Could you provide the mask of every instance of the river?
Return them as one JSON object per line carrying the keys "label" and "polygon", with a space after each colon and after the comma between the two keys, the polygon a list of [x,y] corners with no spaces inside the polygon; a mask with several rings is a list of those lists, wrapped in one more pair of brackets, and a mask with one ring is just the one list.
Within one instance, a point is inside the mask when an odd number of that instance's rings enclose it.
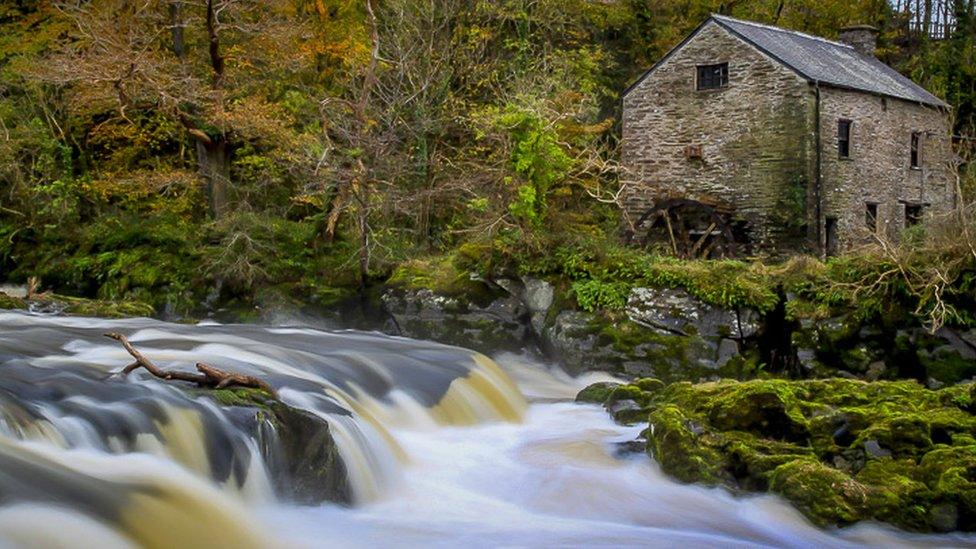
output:
{"label": "river", "polygon": [[[214,546],[257,547],[471,547],[582,546],[807,547],[972,545],[972,536],[915,536],[874,524],[827,532],[809,525],[794,509],[773,497],[734,497],[725,491],[678,484],[667,479],[644,453],[625,451],[641,428],[615,425],[599,407],[572,403],[576,391],[603,376],[591,374],[577,380],[526,356],[505,354],[489,359],[467,350],[369,333],[319,330],[297,326],[179,325],[144,319],[108,320],[40,316],[0,311],[0,540],[0,545],[40,547]],[[349,504],[296,505],[276,489],[279,470],[260,430],[249,430],[238,408],[220,406],[202,391],[187,391],[139,372],[124,380],[115,373],[132,360],[118,344],[100,335],[108,330],[122,332],[159,366],[189,369],[196,360],[268,379],[283,401],[327,421],[347,471]]]}

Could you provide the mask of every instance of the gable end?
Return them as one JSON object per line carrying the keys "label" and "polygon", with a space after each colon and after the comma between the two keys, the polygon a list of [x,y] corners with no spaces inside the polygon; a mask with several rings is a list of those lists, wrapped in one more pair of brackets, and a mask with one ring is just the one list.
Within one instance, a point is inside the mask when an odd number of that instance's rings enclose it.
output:
{"label": "gable end", "polygon": [[803,73],[741,34],[715,17],[710,17],[705,20],[693,31],[678,44],[674,47],[633,83],[624,90],[621,97],[625,97],[641,84],[661,66],[665,63],[676,53],[682,49],[691,41],[698,36],[705,27],[710,23],[714,23],[735,37],[782,65],[788,68],[809,82],[813,81],[809,76]]}

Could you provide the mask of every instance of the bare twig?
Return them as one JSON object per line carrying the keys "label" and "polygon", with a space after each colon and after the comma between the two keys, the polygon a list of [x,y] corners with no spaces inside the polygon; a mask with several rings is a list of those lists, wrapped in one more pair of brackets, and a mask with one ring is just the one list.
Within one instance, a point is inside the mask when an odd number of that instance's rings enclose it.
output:
{"label": "bare twig", "polygon": [[199,373],[187,372],[176,370],[162,370],[134,347],[125,335],[114,332],[104,334],[104,335],[121,343],[124,348],[136,360],[124,368],[121,373],[123,377],[139,368],[144,368],[153,376],[161,379],[185,381],[195,383],[202,387],[220,389],[232,386],[246,387],[264,390],[277,399],[277,393],[269,384],[257,377],[225,371],[204,363],[197,363],[196,367]]}

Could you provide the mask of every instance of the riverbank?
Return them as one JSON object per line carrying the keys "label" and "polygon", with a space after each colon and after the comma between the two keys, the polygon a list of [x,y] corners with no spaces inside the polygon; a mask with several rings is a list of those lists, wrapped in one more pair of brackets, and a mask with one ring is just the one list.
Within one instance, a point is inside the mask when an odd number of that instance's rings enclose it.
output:
{"label": "riverbank", "polygon": [[974,412],[976,385],[968,384],[932,391],[912,381],[872,382],[838,379],[807,381],[759,380],[744,382],[725,381],[701,384],[679,383],[668,385],[651,378],[628,385],[596,384],[579,393],[578,401],[602,404],[616,420],[642,428],[639,442],[668,475],[682,482],[724,487],[734,493],[773,493],[785,498],[813,522],[821,526],[844,526],[867,520],[886,522],[907,530],[926,532],[976,531],[976,418]]}

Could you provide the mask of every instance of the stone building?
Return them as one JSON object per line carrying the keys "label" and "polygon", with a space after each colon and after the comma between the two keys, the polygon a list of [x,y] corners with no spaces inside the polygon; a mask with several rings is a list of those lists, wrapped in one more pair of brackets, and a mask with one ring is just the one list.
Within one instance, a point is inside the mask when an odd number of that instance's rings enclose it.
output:
{"label": "stone building", "polygon": [[928,214],[950,210],[955,200],[951,161],[950,108],[941,100],[875,58],[876,32],[868,26],[844,29],[839,42],[714,14],[624,92],[622,161],[626,170],[623,204],[631,225],[657,205],[678,198],[709,205],[736,223],[752,250],[763,253],[803,250],[832,254],[874,239],[872,234],[893,238]]}

